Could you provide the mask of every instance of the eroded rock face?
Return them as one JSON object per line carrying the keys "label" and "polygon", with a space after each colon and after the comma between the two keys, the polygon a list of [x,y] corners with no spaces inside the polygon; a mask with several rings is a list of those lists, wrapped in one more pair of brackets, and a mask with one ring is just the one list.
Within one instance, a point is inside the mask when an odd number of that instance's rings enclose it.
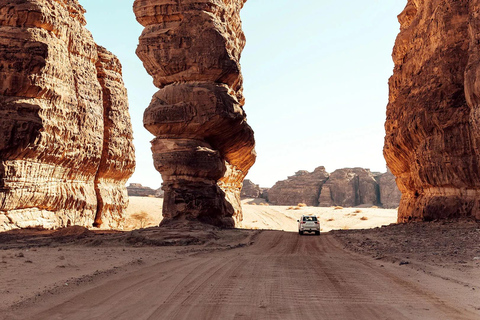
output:
{"label": "eroded rock face", "polygon": [[154,96],[150,105],[144,113],[144,126],[157,137],[152,141],[153,156],[156,169],[162,174],[164,195],[163,224],[175,220],[196,220],[224,227],[233,227],[236,220],[241,220],[240,192],[243,179],[255,161],[253,132],[246,122],[246,117],[243,107],[242,80],[239,61],[245,42],[239,14],[246,0],[186,0],[181,2],[161,0],[135,0],[134,11],[138,20],[145,28],[141,36],[137,52],[147,71],[154,79],[154,84],[160,89]]}
{"label": "eroded rock face", "polygon": [[396,177],[402,196],[399,211],[398,222],[472,216],[480,219],[479,128],[479,61],[480,56],[478,43],[480,28],[478,18],[480,4],[478,0],[443,1],[437,0],[409,0],[405,10],[398,16],[401,27],[393,52],[393,59],[395,63],[394,75],[390,79],[390,95],[387,110],[386,133],[384,153],[388,165]]}
{"label": "eroded rock face", "polygon": [[125,185],[135,166],[131,127],[126,92],[122,80],[120,63],[111,53],[95,44],[91,35],[85,28],[84,10],[76,0],[11,0],[0,2],[0,137],[0,229],[5,229],[39,226],[50,228],[71,225],[113,227],[122,227],[122,215],[128,201]]}
{"label": "eroded rock face", "polygon": [[369,206],[378,205],[379,192],[379,188],[373,174],[368,169],[358,168],[346,168],[344,169],[340,169],[333,172],[323,186],[318,201],[320,206],[324,207],[335,206],[353,207],[363,205]]}
{"label": "eroded rock face", "polygon": [[309,206],[318,206],[319,202],[318,201],[322,187],[329,177],[329,175],[326,171],[324,166],[316,168],[313,172],[304,171],[304,170],[296,172],[295,176],[290,176],[287,180],[279,181],[273,187],[268,190],[268,200],[271,204],[278,205],[296,205],[300,203],[304,203]]}
{"label": "eroded rock face", "polygon": [[375,176],[379,186],[380,193],[380,197],[379,201],[382,205],[383,208],[390,209],[394,209],[398,207],[401,199],[401,193],[397,186],[395,177],[388,168],[388,170],[386,173]]}
{"label": "eroded rock face", "polygon": [[241,192],[241,198],[256,198],[260,197],[261,192],[261,188],[250,180],[246,178],[243,182],[243,184]]}

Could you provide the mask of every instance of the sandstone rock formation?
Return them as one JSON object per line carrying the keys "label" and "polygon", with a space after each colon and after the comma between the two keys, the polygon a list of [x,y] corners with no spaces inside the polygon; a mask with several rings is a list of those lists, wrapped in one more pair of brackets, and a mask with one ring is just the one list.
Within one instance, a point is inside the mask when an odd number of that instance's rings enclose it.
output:
{"label": "sandstone rock formation", "polygon": [[480,48],[478,44],[480,37],[479,12],[480,4],[478,0],[420,0],[409,0],[405,9],[399,16],[401,27],[393,51],[394,73],[389,82],[390,90],[389,103],[387,109],[386,134],[384,152],[387,163],[396,177],[402,196],[398,218],[399,222],[471,216],[480,219],[480,151],[479,110]]}
{"label": "sandstone rock formation", "polygon": [[378,185],[372,173],[368,169],[358,168],[347,168],[337,170],[331,174],[328,180],[323,185],[318,201],[320,206],[326,207],[331,206],[338,206],[353,207],[361,205],[373,206],[374,205],[379,205],[379,190]]}
{"label": "sandstone rock formation", "polygon": [[131,127],[126,92],[122,81],[120,64],[114,56],[103,48],[96,45],[91,35],[85,28],[84,10],[76,0],[11,0],[0,2],[0,137],[0,230],[37,226],[54,227],[74,225],[118,228],[122,226],[122,215],[128,201],[125,185],[135,166]]}
{"label": "sandstone rock formation", "polygon": [[303,170],[297,172],[295,176],[288,177],[287,180],[277,182],[271,189],[263,189],[259,197],[266,199],[273,205],[285,205],[292,206],[300,203],[304,203],[310,206],[344,206],[348,207],[363,206],[381,206],[385,208],[397,208],[399,204],[401,194],[396,184],[395,179],[391,172],[383,173],[372,173],[369,169],[357,168],[350,168],[340,169],[330,174],[326,172],[324,167],[319,167],[312,173]]}
{"label": "sandstone rock formation", "polygon": [[241,198],[257,198],[260,196],[261,190],[259,186],[259,185],[254,184],[251,180],[247,179],[243,180],[243,184],[241,192]]}
{"label": "sandstone rock formation", "polygon": [[395,177],[388,168],[387,173],[382,174],[375,176],[379,186],[380,198],[378,202],[380,202],[383,208],[390,209],[394,209],[398,207],[401,199],[401,193],[397,186]]}
{"label": "sandstone rock formation", "polygon": [[151,142],[155,167],[162,174],[165,197],[163,211],[164,218],[162,223],[168,223],[174,220],[195,220],[223,227],[233,227],[235,220],[241,220],[240,191],[243,179],[255,161],[253,132],[246,122],[246,116],[243,108],[244,102],[239,60],[245,43],[245,38],[241,28],[240,12],[246,0],[201,0],[170,1],[164,0],[135,0],[134,11],[138,20],[145,28],[140,38],[137,53],[149,74],[154,78],[154,84],[160,89],[154,96],[150,105],[144,113],[144,125],[156,138]]}
{"label": "sandstone rock formation", "polygon": [[136,183],[130,183],[130,185],[126,187],[128,194],[128,196],[133,197],[143,197],[156,196],[157,190],[155,190],[149,187],[143,186],[142,184]]}
{"label": "sandstone rock formation", "polygon": [[324,167],[322,166],[315,169],[312,173],[303,170],[297,172],[294,176],[290,176],[287,180],[277,182],[268,192],[268,200],[271,204],[278,205],[296,205],[300,203],[304,203],[309,206],[318,206],[319,202],[318,201],[323,184],[328,180],[329,176]]}

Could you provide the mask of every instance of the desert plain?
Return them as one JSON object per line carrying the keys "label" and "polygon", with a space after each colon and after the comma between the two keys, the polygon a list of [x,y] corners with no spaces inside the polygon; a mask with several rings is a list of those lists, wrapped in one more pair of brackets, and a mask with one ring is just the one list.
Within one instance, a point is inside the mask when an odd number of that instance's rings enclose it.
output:
{"label": "desert plain", "polygon": [[[72,227],[55,231],[32,229],[12,231],[0,234],[1,264],[0,319],[479,319],[480,310],[480,223],[472,221],[426,222],[396,225],[396,211],[376,208],[326,208],[295,206],[291,207],[271,206],[250,200],[243,200],[244,220],[237,229],[225,230],[206,225],[184,223],[170,227],[155,227],[161,220],[162,199],[131,197],[127,215],[127,226],[131,231],[88,230],[82,227]],[[313,214],[320,218],[322,232],[320,236],[298,234],[296,220],[303,214]]]}

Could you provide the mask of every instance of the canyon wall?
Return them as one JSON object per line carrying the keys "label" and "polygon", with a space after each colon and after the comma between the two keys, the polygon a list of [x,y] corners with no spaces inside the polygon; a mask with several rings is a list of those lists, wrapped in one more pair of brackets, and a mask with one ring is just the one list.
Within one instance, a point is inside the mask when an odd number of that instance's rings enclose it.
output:
{"label": "canyon wall", "polygon": [[84,10],[76,0],[11,0],[0,3],[0,137],[0,230],[38,226],[52,228],[71,225],[100,226],[107,228],[122,228],[122,216],[128,202],[125,183],[133,172],[135,164],[131,128],[126,91],[123,84],[120,63],[111,53],[96,44],[85,26]]}
{"label": "canyon wall", "polygon": [[144,125],[156,138],[151,142],[155,167],[162,174],[164,195],[163,218],[162,225],[175,221],[199,221],[223,227],[233,227],[236,221],[242,220],[240,193],[243,179],[255,161],[253,132],[246,122],[246,115],[243,109],[244,102],[239,60],[245,44],[245,38],[241,28],[240,12],[246,0],[186,0],[181,2],[162,0],[135,0],[134,11],[138,20],[145,28],[139,40],[137,54],[159,89],[144,114]]}
{"label": "canyon wall", "polygon": [[396,177],[402,194],[398,222],[463,217],[475,217],[480,220],[480,156],[479,105],[480,49],[478,45],[480,38],[478,16],[480,0],[409,0],[405,9],[398,17],[401,27],[393,49],[394,73],[389,82],[390,92],[387,110],[386,133],[384,153],[388,165]]}

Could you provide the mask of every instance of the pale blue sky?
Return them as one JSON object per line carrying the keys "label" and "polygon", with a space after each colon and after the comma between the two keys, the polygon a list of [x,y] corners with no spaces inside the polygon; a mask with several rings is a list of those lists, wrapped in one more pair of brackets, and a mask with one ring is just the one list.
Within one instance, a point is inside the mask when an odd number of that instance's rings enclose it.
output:
{"label": "pale blue sky", "polygon": [[[245,109],[249,123],[255,131],[258,159],[247,178],[262,186],[268,187],[299,170],[311,170],[323,164],[329,172],[345,167],[362,167],[384,172],[386,167],[382,152],[383,145],[385,113],[388,100],[388,81],[393,69],[391,53],[399,27],[396,16],[403,10],[407,0],[249,0],[242,11],[243,28],[247,38],[247,44],[241,59],[246,101]],[[124,78],[128,93],[136,147],[137,169],[131,180],[157,189],[161,183],[161,176],[153,167],[149,141],[154,137],[143,128],[142,121],[143,113],[157,89],[134,53],[143,27],[136,22],[132,9],[133,0],[79,0],[87,11],[87,27],[92,33],[96,42],[116,54],[123,64]]]}

